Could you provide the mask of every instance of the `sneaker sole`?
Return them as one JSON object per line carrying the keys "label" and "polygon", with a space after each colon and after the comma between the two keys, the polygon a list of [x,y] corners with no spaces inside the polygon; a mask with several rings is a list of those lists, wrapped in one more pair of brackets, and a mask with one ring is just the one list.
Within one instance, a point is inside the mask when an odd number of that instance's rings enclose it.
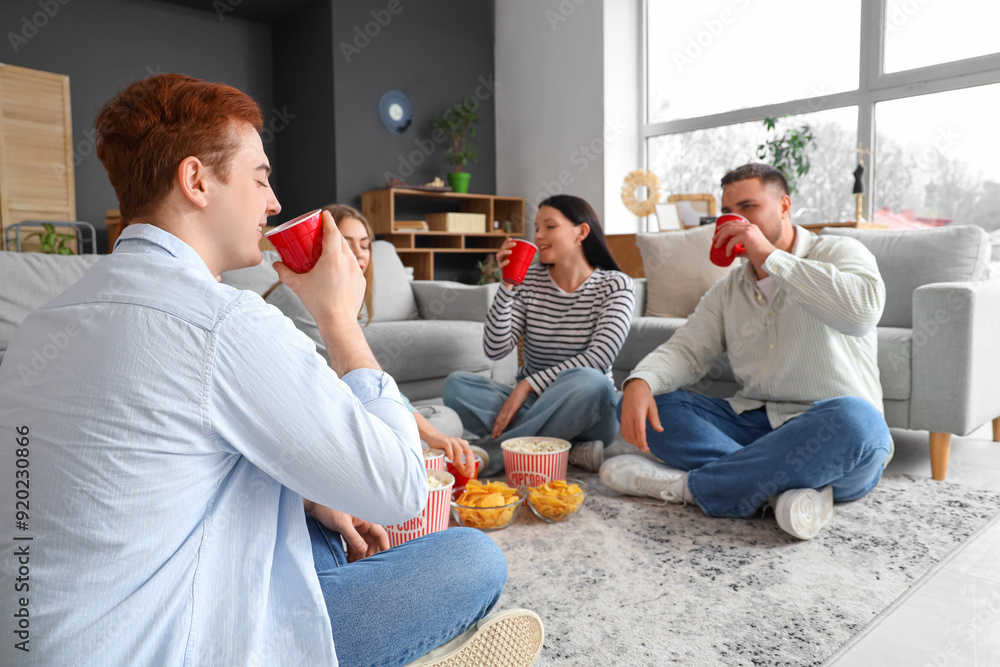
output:
{"label": "sneaker sole", "polygon": [[544,630],[540,619],[535,613],[525,610],[512,610],[498,615],[490,620],[469,639],[450,653],[426,664],[435,667],[532,667],[540,654],[544,639]]}
{"label": "sneaker sole", "polygon": [[796,497],[789,509],[790,513],[791,531],[784,526],[787,532],[800,539],[805,540],[814,538],[830,521],[833,515],[833,492],[832,487],[828,486],[819,492],[804,493]]}

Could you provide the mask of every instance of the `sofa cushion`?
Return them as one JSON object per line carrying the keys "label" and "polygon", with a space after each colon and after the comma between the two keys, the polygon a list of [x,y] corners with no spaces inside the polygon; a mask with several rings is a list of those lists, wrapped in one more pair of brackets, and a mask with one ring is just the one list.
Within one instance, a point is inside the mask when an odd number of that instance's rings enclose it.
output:
{"label": "sofa cushion", "polygon": [[715,282],[727,275],[736,263],[728,267],[718,267],[708,259],[715,228],[711,224],[683,231],[653,234],[637,234],[636,243],[642,256],[644,273],[647,279],[646,305],[644,315],[658,317],[687,317],[693,312],[701,298]]}
{"label": "sofa cushion", "polygon": [[909,400],[911,391],[911,358],[912,328],[880,327],[877,329],[878,345],[877,355],[880,378],[884,400]]}
{"label": "sofa cushion", "polygon": [[251,291],[262,294],[278,281],[277,272],[272,268],[273,262],[281,260],[275,251],[264,251],[262,262],[256,266],[224,272],[221,274],[222,282],[238,289]]}
{"label": "sofa cushion", "polygon": [[443,320],[429,321],[373,322],[363,328],[364,334],[380,366],[399,383],[426,378],[445,377],[452,372],[461,371],[481,373],[490,369],[494,363],[483,352],[483,324],[478,322]]}
{"label": "sofa cushion", "polygon": [[373,282],[373,312],[372,322],[400,321],[418,319],[418,306],[411,287],[411,281],[393,245],[386,241],[376,241],[372,244]]}
{"label": "sofa cushion", "polygon": [[867,247],[875,257],[886,288],[886,304],[879,326],[908,328],[912,326],[912,296],[915,288],[928,284],[946,282],[977,281],[987,279],[991,252],[989,236],[982,228],[970,225],[950,225],[945,227],[922,230],[890,231],[843,228],[824,228],[820,234],[853,237]]}
{"label": "sofa cushion", "polygon": [[16,330],[29,313],[52,300],[78,281],[103,256],[91,255],[66,256],[35,253],[0,252],[0,284],[3,288],[0,292],[0,357],[1,361]]}
{"label": "sofa cushion", "polygon": [[410,282],[413,293],[418,304],[420,318],[427,320],[463,320],[484,322],[493,299],[499,287],[499,283],[483,285],[470,285],[449,281],[415,281]]}
{"label": "sofa cushion", "polygon": [[630,371],[647,355],[669,339],[678,330],[687,322],[686,318],[673,318],[651,317],[633,317],[627,338],[613,365],[616,368]]}

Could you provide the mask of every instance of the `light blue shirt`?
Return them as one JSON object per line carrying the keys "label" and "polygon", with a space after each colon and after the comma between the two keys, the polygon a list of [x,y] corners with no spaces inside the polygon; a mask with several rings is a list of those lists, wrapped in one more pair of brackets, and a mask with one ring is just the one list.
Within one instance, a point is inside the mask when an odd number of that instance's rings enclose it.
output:
{"label": "light blue shirt", "polygon": [[[316,352],[313,342],[257,295],[219,283],[196,252],[175,236],[148,224],[126,227],[114,251],[57,299],[29,315],[15,335],[0,368],[0,511],[3,529],[0,544],[0,664],[91,665],[336,665],[331,625],[314,566],[302,503],[304,497],[380,524],[396,524],[419,514],[427,499],[427,485],[417,429],[391,376],[363,368],[338,378]],[[30,505],[25,530],[16,526],[15,470],[28,470]],[[29,609],[30,654],[16,649],[17,612]],[[26,547],[29,589],[14,592]],[[17,446],[18,428],[27,427],[27,447]]]}

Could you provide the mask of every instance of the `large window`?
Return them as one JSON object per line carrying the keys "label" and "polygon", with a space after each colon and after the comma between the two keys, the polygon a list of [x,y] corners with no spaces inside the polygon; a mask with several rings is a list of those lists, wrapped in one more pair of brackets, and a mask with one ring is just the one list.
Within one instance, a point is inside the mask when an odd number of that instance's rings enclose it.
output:
{"label": "large window", "polygon": [[866,168],[864,206],[865,218],[897,228],[914,228],[954,223],[979,224],[988,229],[1000,228],[1000,122],[996,113],[1000,106],[1000,3],[992,0],[844,0],[834,3],[806,3],[790,0],[712,0],[696,3],[645,0],[645,154],[647,165],[659,176],[667,193],[710,192],[720,197],[719,179],[729,168],[758,159],[757,147],[776,132],[764,129],[763,118],[778,117],[777,132],[808,123],[814,138],[808,149],[811,171],[798,179],[793,197],[793,221],[806,223],[854,220],[853,174],[860,152]]}

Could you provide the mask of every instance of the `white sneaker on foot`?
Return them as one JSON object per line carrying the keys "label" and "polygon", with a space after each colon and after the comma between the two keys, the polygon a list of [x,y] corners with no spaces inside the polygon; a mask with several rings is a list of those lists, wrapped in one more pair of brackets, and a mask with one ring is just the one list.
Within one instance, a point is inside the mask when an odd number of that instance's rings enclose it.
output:
{"label": "white sneaker on foot", "polygon": [[411,663],[406,667],[529,667],[534,664],[540,653],[544,638],[544,632],[540,618],[534,612],[520,609],[494,613],[482,619],[466,632]]}
{"label": "white sneaker on foot", "polygon": [[833,491],[830,485],[819,491],[812,489],[792,489],[781,493],[773,504],[777,523],[782,530],[800,539],[805,540],[814,538],[824,526],[828,524],[833,515]]}
{"label": "white sneaker on foot", "polygon": [[604,442],[597,440],[577,443],[574,443],[569,453],[569,463],[585,469],[592,472],[598,472],[604,461]]}
{"label": "white sneaker on foot", "polygon": [[683,492],[686,473],[652,461],[641,455],[621,455],[609,459],[601,466],[599,475],[601,482],[610,488],[628,495],[653,497],[669,503],[684,504]]}

